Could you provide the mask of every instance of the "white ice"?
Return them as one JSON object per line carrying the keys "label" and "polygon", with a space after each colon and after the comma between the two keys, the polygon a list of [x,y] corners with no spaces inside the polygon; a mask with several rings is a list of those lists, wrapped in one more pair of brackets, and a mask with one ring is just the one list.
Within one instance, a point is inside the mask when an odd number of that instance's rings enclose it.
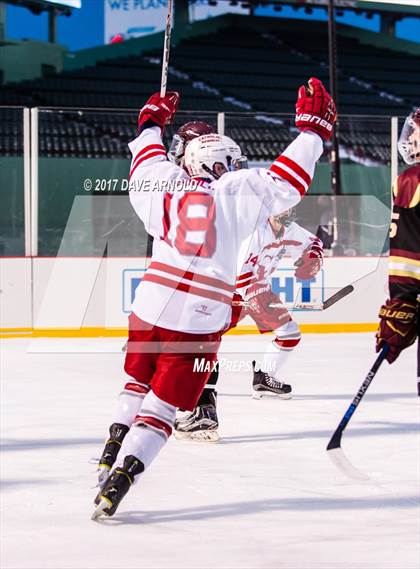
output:
{"label": "white ice", "polygon": [[[219,444],[180,442],[172,439],[140,482],[127,495],[114,518],[98,524],[90,520],[96,480],[95,467],[89,460],[100,455],[117,394],[124,380],[120,339],[4,340],[1,373],[2,405],[2,569],[13,569],[203,568],[244,569],[419,569],[419,467],[418,398],[416,394],[415,348],[408,349],[393,366],[383,364],[343,436],[343,448],[354,465],[371,476],[367,483],[347,479],[327,459],[326,444],[374,360],[373,335],[369,334],[306,335],[287,367],[287,378],[294,388],[293,400],[251,399],[251,373],[222,371],[219,387],[219,411],[221,440]],[[249,360],[263,350],[267,336],[227,336],[221,349],[230,362],[239,357]]]}

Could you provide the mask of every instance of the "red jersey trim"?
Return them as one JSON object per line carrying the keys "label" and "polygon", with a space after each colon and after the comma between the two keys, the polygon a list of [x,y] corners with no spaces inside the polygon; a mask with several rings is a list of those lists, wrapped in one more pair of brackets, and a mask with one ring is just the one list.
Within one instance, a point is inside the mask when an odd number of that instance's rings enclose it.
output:
{"label": "red jersey trim", "polygon": [[312,180],[309,174],[297,163],[288,157],[284,156],[285,155],[281,155],[277,158],[276,162],[280,162],[282,163],[294,171],[298,175],[306,182],[309,187]]}
{"label": "red jersey trim", "polygon": [[247,272],[242,274],[237,277],[237,282],[242,281],[240,280],[248,279],[253,276],[253,272]]}
{"label": "red jersey trim", "polygon": [[274,164],[269,169],[285,180],[291,184],[300,194],[302,196],[306,193],[306,189],[302,183],[301,183],[295,178],[290,174],[278,166]]}
{"label": "red jersey trim", "polygon": [[391,248],[390,251],[390,256],[394,256],[403,257],[410,259],[416,260],[420,260],[420,253],[415,252],[406,250],[404,249],[399,249]]}
{"label": "red jersey trim", "polygon": [[419,285],[419,279],[413,277],[389,275],[389,283],[398,284],[408,285],[412,285],[418,287]]}
{"label": "red jersey trim", "polygon": [[191,271],[185,271],[157,261],[155,261],[150,264],[149,269],[153,269],[158,270],[186,279],[217,288],[230,292],[234,292],[235,288],[235,285],[230,285],[222,280],[198,274]]}
{"label": "red jersey trim", "polygon": [[211,291],[193,286],[186,283],[175,281],[153,274],[146,273],[142,280],[142,281],[151,282],[177,290],[182,292],[194,294],[194,295],[231,305],[233,299],[223,294]]}
{"label": "red jersey trim", "polygon": [[238,289],[246,287],[257,282],[257,278],[255,277],[256,278],[248,279],[248,280],[237,283],[236,288]]}
{"label": "red jersey trim", "polygon": [[[154,157],[158,156],[162,156],[166,157],[166,152],[164,148],[160,149],[162,150],[157,150],[146,155],[138,158],[136,162],[134,164],[130,172],[129,176],[130,180],[132,176],[139,165],[143,162]],[[156,145],[151,145],[154,146],[158,146]]]}
{"label": "red jersey trim", "polygon": [[161,144],[152,144],[146,146],[139,151],[136,155],[133,160],[133,164],[134,166],[138,158],[139,158],[148,152],[154,150],[161,150],[165,151],[165,147]]}

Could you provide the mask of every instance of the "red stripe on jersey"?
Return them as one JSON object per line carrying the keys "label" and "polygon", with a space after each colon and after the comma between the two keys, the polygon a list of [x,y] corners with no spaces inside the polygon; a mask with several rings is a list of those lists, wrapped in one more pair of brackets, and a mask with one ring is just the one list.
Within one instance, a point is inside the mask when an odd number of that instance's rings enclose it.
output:
{"label": "red stripe on jersey", "polygon": [[281,248],[285,246],[301,246],[302,242],[301,241],[291,240],[281,240],[283,241],[275,242],[271,243],[265,246],[262,251],[263,251],[271,249],[276,249]]}
{"label": "red stripe on jersey", "polygon": [[237,289],[246,287],[256,282],[257,282],[257,278],[252,278],[254,279],[249,279],[246,281],[242,281],[244,282],[237,283],[236,287]]}
{"label": "red stripe on jersey", "polygon": [[237,277],[237,282],[246,279],[248,279],[253,276],[253,272],[247,272],[242,274]]}
{"label": "red stripe on jersey", "polygon": [[415,252],[402,249],[398,249],[392,248],[390,250],[390,256],[397,256],[415,260],[420,260],[420,253]]}
{"label": "red stripe on jersey", "polygon": [[146,273],[142,280],[143,281],[151,282],[187,293],[189,293],[216,301],[231,305],[232,299],[229,297],[223,294],[192,286],[186,283],[175,281],[153,274]]}
{"label": "red stripe on jersey", "polygon": [[310,185],[312,180],[310,176],[301,166],[291,159],[283,155],[282,155],[277,158],[276,162],[278,162],[282,163],[291,169],[297,174],[306,182],[308,186]]}
{"label": "red stripe on jersey", "polygon": [[144,157],[140,157],[137,161],[133,166],[132,170],[130,171],[129,178],[130,179],[139,165],[146,160],[158,156],[162,156],[166,157],[166,152],[163,150],[159,150],[146,155]]}
{"label": "red stripe on jersey", "polygon": [[163,219],[162,221],[163,225],[163,235],[161,239],[170,244],[171,244],[168,238],[168,234],[170,229],[171,222],[170,217],[170,210],[171,200],[174,194],[165,193],[163,206],[164,210]]}
{"label": "red stripe on jersey", "polygon": [[189,271],[185,271],[160,262],[155,261],[151,263],[149,268],[158,270],[166,272],[173,275],[203,284],[231,292],[235,291],[235,286],[227,283],[219,279],[212,278]]}
{"label": "red stripe on jersey", "polygon": [[172,433],[172,427],[161,420],[153,417],[137,415],[135,419],[134,424],[142,423],[148,425],[163,431],[168,438]]}
{"label": "red stripe on jersey", "polygon": [[389,275],[389,283],[395,284],[412,285],[418,287],[419,285],[419,279],[413,277]]}
{"label": "red stripe on jersey", "polygon": [[137,154],[133,160],[133,165],[137,160],[137,159],[144,155],[146,153],[153,150],[161,150],[165,151],[165,147],[161,144],[153,144],[145,147],[140,150]]}
{"label": "red stripe on jersey", "polygon": [[299,181],[286,171],[276,165],[273,164],[270,168],[271,172],[272,171],[285,180],[291,184],[300,194],[302,196],[305,194],[306,190],[302,183],[299,182]]}

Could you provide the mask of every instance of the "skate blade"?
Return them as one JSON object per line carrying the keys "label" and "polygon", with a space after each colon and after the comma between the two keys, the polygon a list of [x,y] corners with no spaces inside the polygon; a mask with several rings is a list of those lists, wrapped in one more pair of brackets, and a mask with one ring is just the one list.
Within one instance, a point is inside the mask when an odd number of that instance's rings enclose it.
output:
{"label": "skate blade", "polygon": [[266,391],[257,391],[252,394],[252,398],[258,400],[264,398],[262,397],[280,398],[278,399],[288,400],[292,398],[292,393],[282,394],[278,394]]}
{"label": "skate blade", "polygon": [[98,482],[97,486],[101,489],[104,487],[107,480],[109,476],[110,472],[111,469],[107,467],[97,468]]}
{"label": "skate blade", "polygon": [[190,432],[192,433],[174,431],[174,435],[177,440],[189,440],[197,442],[218,442],[220,439],[218,432],[215,430],[205,430],[207,431],[202,431]]}
{"label": "skate blade", "polygon": [[95,521],[101,518],[106,518],[110,516],[104,511],[104,509],[109,507],[110,503],[104,499],[102,498],[100,502],[94,511],[91,517],[92,520]]}

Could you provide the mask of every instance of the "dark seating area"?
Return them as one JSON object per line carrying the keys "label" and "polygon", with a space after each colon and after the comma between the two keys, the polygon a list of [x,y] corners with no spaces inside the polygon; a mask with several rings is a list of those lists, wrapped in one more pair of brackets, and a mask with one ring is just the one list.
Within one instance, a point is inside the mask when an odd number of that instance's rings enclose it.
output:
{"label": "dark seating area", "polygon": [[[178,120],[203,118],[216,124],[216,112],[226,112],[225,131],[239,143],[251,161],[272,160],[296,134],[290,117],[274,117],[274,113],[292,113],[298,88],[307,77],[316,76],[328,83],[326,24],[305,22],[305,27],[297,34],[297,22],[273,21],[273,28],[264,32],[255,29],[234,27],[182,41],[171,53],[169,88],[182,93],[181,110],[191,112],[191,116],[181,115]],[[129,157],[127,143],[135,134],[137,110],[151,93],[159,88],[161,69],[159,62],[160,52],[102,61],[93,66],[3,87],[0,93],[0,105],[14,105],[46,107],[39,114],[39,149],[42,156],[102,158]],[[390,159],[390,115],[405,116],[420,90],[420,80],[414,57],[369,46],[369,56],[365,56],[367,47],[353,38],[338,34],[340,134],[344,155],[348,159],[388,164]],[[0,152],[4,155],[22,154],[22,120],[19,114],[0,109]],[[167,140],[172,137],[174,127],[167,129]],[[246,109],[248,114],[237,114]],[[346,118],[350,114],[359,117]]]}

